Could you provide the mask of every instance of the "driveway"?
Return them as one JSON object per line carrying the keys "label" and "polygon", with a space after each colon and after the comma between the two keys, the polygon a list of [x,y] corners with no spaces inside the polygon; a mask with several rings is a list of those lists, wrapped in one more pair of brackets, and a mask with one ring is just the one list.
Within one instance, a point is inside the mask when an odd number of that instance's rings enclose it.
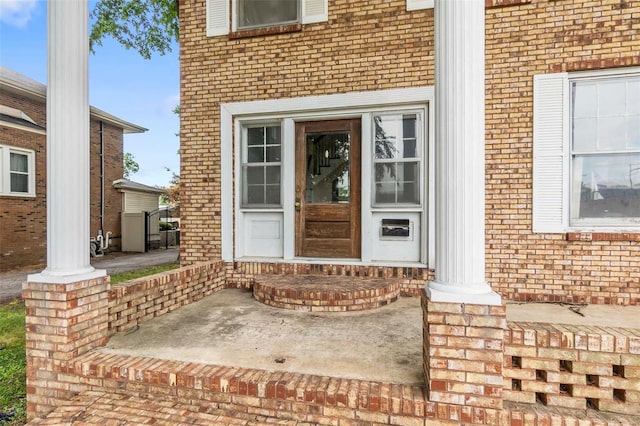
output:
{"label": "driveway", "polygon": [[[108,275],[116,273],[125,272],[173,262],[177,261],[179,253],[179,247],[165,249],[159,249],[144,253],[119,253],[108,254],[102,257],[91,258],[91,264],[97,269],[106,269]],[[0,302],[21,298],[22,284],[26,280],[28,275],[41,272],[41,268],[36,270],[4,273],[0,274]]]}

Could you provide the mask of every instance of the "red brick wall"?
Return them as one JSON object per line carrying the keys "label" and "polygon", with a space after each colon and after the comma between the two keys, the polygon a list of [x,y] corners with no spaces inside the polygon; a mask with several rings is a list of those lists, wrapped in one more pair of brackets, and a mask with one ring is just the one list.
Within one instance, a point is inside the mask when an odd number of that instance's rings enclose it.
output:
{"label": "red brick wall", "polygon": [[[640,246],[637,241],[567,241],[565,234],[532,234],[532,83],[534,74],[640,64],[639,2],[614,0],[587,2],[580,0],[488,0],[486,18],[486,237],[487,278],[494,289],[509,299],[569,301],[628,304],[640,304]],[[406,1],[329,0],[329,22],[304,25],[301,32],[235,39],[205,36],[205,0],[184,0],[180,2],[181,39],[181,179],[184,190],[182,201],[182,261],[186,264],[220,258],[220,103],[433,85],[433,10],[406,12]]]}
{"label": "red brick wall", "polygon": [[[0,126],[0,144],[33,150],[35,151],[36,185],[36,197],[0,196],[0,272],[36,265],[44,265],[46,261],[46,145],[46,136],[44,135],[8,127]],[[0,104],[22,110],[40,126],[46,126],[46,109],[44,103],[24,97],[12,95],[6,92],[0,92]]]}
{"label": "red brick wall", "polygon": [[[17,129],[0,126],[0,144],[35,150],[36,174],[36,198],[0,196],[0,272],[16,269],[43,267],[46,262],[46,136]],[[104,232],[111,231],[118,238],[120,234],[120,213],[122,209],[122,197],[112,186],[113,181],[122,177],[122,162],[123,130],[105,123],[104,128],[105,169],[105,205]],[[100,226],[100,144],[99,121],[92,117],[90,125],[90,168],[91,172],[90,185],[90,236],[95,237]],[[40,126],[46,126],[46,105],[44,100],[24,97],[7,92],[0,92],[0,104],[22,110]],[[120,247],[120,240],[116,237],[110,249],[118,251]]]}
{"label": "red brick wall", "polygon": [[[103,230],[105,236],[108,231],[112,231],[112,237],[109,251],[119,251],[121,246],[121,239],[120,214],[122,210],[122,194],[112,187],[112,182],[123,177],[123,130],[104,122],[103,126],[104,162],[104,207]],[[90,126],[91,150],[90,166],[91,184],[91,212],[90,233],[91,237],[95,237],[100,229],[100,201],[100,121],[93,119]]]}

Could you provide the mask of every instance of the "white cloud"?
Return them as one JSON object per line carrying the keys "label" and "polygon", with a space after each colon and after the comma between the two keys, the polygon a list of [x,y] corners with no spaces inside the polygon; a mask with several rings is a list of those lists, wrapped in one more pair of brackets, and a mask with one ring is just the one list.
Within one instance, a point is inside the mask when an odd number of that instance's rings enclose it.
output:
{"label": "white cloud", "polygon": [[32,17],[32,15],[36,8],[37,4],[37,0],[0,0],[0,22],[2,22],[17,27],[21,28],[25,27]]}

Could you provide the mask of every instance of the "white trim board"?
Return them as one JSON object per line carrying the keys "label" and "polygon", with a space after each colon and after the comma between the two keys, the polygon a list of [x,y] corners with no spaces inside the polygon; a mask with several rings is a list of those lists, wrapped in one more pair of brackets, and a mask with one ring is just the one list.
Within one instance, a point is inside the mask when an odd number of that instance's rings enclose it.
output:
{"label": "white trim board", "polygon": [[[421,87],[396,89],[294,98],[228,103],[221,105],[220,120],[221,166],[221,180],[222,260],[229,262],[234,261],[234,237],[233,214],[234,208],[233,185],[233,174],[234,118],[250,119],[254,116],[261,119],[272,117],[285,120],[285,131],[291,132],[292,123],[291,118],[304,119],[306,115],[312,118],[343,117],[357,109],[360,114],[366,109],[370,109],[429,103],[433,106],[434,96],[434,86],[423,86]],[[433,131],[432,126],[428,125],[426,146],[428,151],[432,151]],[[429,167],[427,195],[432,193],[433,169]],[[285,247],[285,258],[291,257],[291,248],[288,242]],[[429,125],[433,118],[433,108],[429,107],[427,114]],[[433,247],[432,241],[433,235],[427,232],[429,241],[428,245],[429,249]],[[429,257],[427,263],[432,265],[432,250],[427,250]],[[431,217],[432,204],[428,203],[427,216]],[[430,220],[427,227],[431,229]]]}

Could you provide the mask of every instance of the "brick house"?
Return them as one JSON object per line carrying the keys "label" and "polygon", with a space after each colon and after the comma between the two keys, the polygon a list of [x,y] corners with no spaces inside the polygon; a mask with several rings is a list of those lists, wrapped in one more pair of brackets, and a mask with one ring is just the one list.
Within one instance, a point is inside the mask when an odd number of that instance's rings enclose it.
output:
{"label": "brick house", "polygon": [[[314,0],[263,2],[236,0],[184,0],[180,2],[182,91],[181,108],[182,184],[187,190],[182,201],[182,258],[187,264],[217,258],[234,263],[239,281],[247,265],[260,269],[272,264],[330,269],[332,265],[363,265],[377,270],[372,274],[409,274],[415,279],[405,283],[406,292],[416,292],[435,269],[438,200],[434,103],[434,2],[422,0],[365,1]],[[486,53],[485,212],[486,278],[492,289],[507,300],[639,304],[640,300],[640,111],[640,42],[637,19],[640,3],[616,0],[600,2],[529,0],[503,1],[487,0],[485,18]]]}
{"label": "brick house", "polygon": [[[640,39],[638,2],[622,0],[587,2],[575,0],[180,0],[181,98],[181,269],[112,286],[104,271],[87,272],[83,253],[67,254],[63,281],[41,273],[30,277],[23,290],[27,313],[27,409],[31,418],[55,411],[51,422],[68,417],[80,401],[116,396],[151,410],[155,399],[183,415],[230,409],[257,419],[304,424],[486,425],[640,425],[640,340],[637,327],[558,324],[550,317],[523,322],[508,319],[505,301],[551,301],[638,305],[640,300],[640,257],[636,165],[640,160]],[[275,306],[301,299],[341,308],[361,299],[383,296],[358,285],[378,280],[406,295],[421,296],[424,386],[267,369],[104,353],[99,349],[115,333],[137,330],[140,324],[228,288],[252,288],[254,298]],[[56,14],[49,34],[71,44],[87,32],[84,18],[69,26],[69,12]],[[54,57],[82,68],[86,59],[53,43]],[[57,11],[80,10],[84,2],[52,2]],[[62,252],[86,238],[79,233],[51,252]],[[340,307],[334,297],[341,289],[352,298]],[[289,284],[282,293],[270,292],[272,282]],[[59,87],[69,84],[65,72],[58,70]],[[52,146],[63,151],[65,138]],[[55,222],[49,228],[65,237]],[[382,363],[371,368],[395,368]]]}
{"label": "brick house", "polygon": [[[0,221],[1,225],[0,240],[0,272],[16,269],[44,265],[46,258],[46,86],[4,67],[0,71]],[[112,186],[112,182],[122,177],[123,133],[143,133],[146,129],[92,107],[90,123],[90,165],[91,169],[90,190],[90,231],[92,237],[96,237],[99,231],[112,233],[110,249],[118,251],[120,247],[120,219],[122,195]]]}

